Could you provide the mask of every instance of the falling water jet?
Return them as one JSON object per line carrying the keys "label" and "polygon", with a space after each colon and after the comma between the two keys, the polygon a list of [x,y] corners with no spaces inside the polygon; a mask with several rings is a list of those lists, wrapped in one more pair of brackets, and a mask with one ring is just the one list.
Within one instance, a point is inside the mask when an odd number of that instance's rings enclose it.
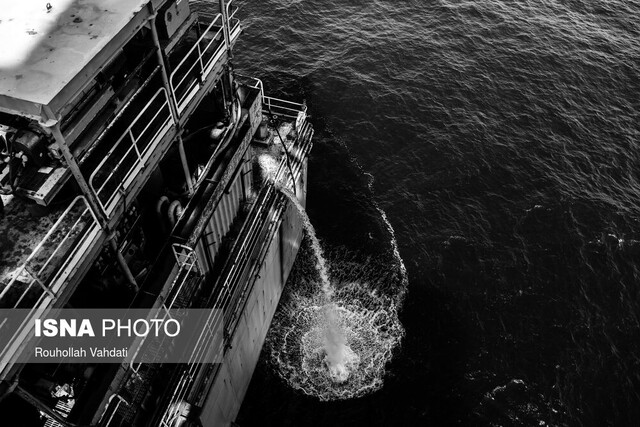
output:
{"label": "falling water jet", "polygon": [[352,370],[357,368],[359,361],[359,357],[347,344],[339,323],[337,308],[332,299],[334,291],[330,281],[326,261],[322,248],[306,211],[297,198],[290,190],[280,185],[276,185],[277,189],[291,200],[298,211],[311,241],[311,246],[316,258],[315,266],[320,278],[324,299],[323,311],[325,324],[324,329],[324,346],[325,354],[324,361],[333,382],[340,383],[347,381]]}
{"label": "falling water jet", "polygon": [[[293,388],[324,401],[355,398],[382,388],[387,363],[404,335],[404,330],[398,318],[398,308],[401,301],[402,288],[407,284],[404,268],[388,268],[404,266],[394,250],[395,260],[353,258],[356,254],[333,247],[327,259],[304,209],[294,195],[285,189],[291,182],[276,182],[275,175],[278,168],[278,160],[284,154],[277,142],[271,148],[263,150],[258,159],[258,168],[265,183],[285,193],[299,211],[308,236],[304,242],[289,281],[298,284],[289,286],[275,315],[265,346],[269,359],[279,376]],[[318,287],[313,285],[319,275],[321,284],[321,292],[317,292]]]}

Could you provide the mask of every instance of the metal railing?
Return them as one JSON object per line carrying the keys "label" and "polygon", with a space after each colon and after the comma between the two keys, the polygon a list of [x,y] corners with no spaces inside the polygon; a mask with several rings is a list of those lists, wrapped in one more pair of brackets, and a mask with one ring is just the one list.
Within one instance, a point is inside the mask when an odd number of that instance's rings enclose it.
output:
{"label": "metal railing", "polygon": [[99,426],[104,427],[111,427],[113,421],[115,416],[118,412],[121,405],[123,402],[128,408],[129,404],[123,397],[116,393],[112,399],[109,402],[105,411],[102,416],[109,414],[109,418],[104,420],[101,418],[98,423]]}
{"label": "metal railing", "polygon": [[[14,272],[14,276],[0,293],[0,306],[7,308],[25,308],[31,310],[0,354],[0,359],[4,365],[6,356],[11,354],[14,348],[14,344],[22,342],[27,336],[29,332],[26,327],[35,314],[48,308],[58,297],[59,292],[66,282],[59,278],[71,261],[81,245],[89,236],[91,230],[98,231],[100,227],[98,220],[94,213],[90,208],[84,196],[77,196],[52,226],[26,260],[24,264]],[[0,319],[0,329],[5,325],[6,319]]]}
{"label": "metal railing", "polygon": [[89,180],[90,187],[96,193],[98,201],[104,213],[108,216],[112,207],[110,206],[119,191],[125,190],[131,183],[132,179],[144,168],[145,164],[160,140],[164,137],[170,126],[174,124],[169,105],[169,100],[165,88],[160,88],[151,98],[123,133],[91,174]]}
{"label": "metal railing", "polygon": [[225,37],[225,29],[229,30],[229,36],[232,40],[239,35],[240,25],[240,20],[234,16],[240,8],[233,6],[233,0],[226,3],[227,22],[224,21],[223,15],[219,13],[213,16],[211,22],[173,70],[169,77],[169,82],[178,113],[182,112],[197,93],[209,74],[228,48],[227,41]]}
{"label": "metal railing", "polygon": [[[170,311],[173,309],[184,308],[185,303],[189,301],[194,293],[194,289],[189,289],[189,281],[196,277],[201,277],[200,269],[195,251],[183,245],[175,245],[174,250],[178,267],[178,271],[160,306],[151,312],[149,318],[165,320],[171,318]],[[150,346],[146,337],[141,339],[133,354],[132,361],[130,366],[134,373],[138,371],[143,362],[135,362],[139,355],[145,345]],[[159,349],[163,347],[164,338],[162,342],[156,344],[152,349]]]}
{"label": "metal railing", "polygon": [[240,20],[234,17],[240,8],[233,6],[233,0],[229,0],[226,5],[227,11],[227,18],[230,24],[229,27],[230,34],[233,35],[240,26]]}
{"label": "metal railing", "polygon": [[[268,185],[261,191],[266,193],[265,198],[257,201],[250,215],[255,220],[245,223],[247,236],[255,236],[251,239],[244,239],[235,252],[242,262],[234,261],[224,277],[225,288],[231,286],[227,283],[241,283],[243,276],[243,266],[251,261],[250,248],[260,241],[262,229],[259,223],[260,218],[270,220],[269,216],[273,203],[279,204],[278,200],[283,201],[287,199],[272,185]],[[291,151],[293,158],[298,159],[292,166],[292,176],[287,165],[286,158],[282,158],[277,169],[274,180],[279,185],[288,185],[289,181],[294,188],[302,172],[302,161],[308,152],[313,131],[310,125],[307,125],[299,134],[295,144]],[[241,302],[244,289],[240,294],[230,295],[222,303],[225,311],[234,316],[237,312],[237,304]],[[232,329],[234,322],[233,317],[225,320],[225,330]],[[281,215],[283,206],[274,213],[273,221]]]}
{"label": "metal railing", "polygon": [[247,86],[259,90],[262,101],[262,112],[271,116],[277,116],[296,121],[296,129],[299,129],[307,118],[306,111],[307,111],[307,107],[305,103],[298,103],[277,98],[265,95],[263,82],[257,78],[236,73],[236,76]]}
{"label": "metal railing", "polygon": [[263,106],[264,104],[264,86],[262,80],[251,76],[244,75],[239,73],[235,73],[236,78],[240,79],[241,83],[249,87],[259,90]]}
{"label": "metal railing", "polygon": [[[223,19],[222,14],[217,14],[203,33],[185,55],[183,58],[170,74],[169,81],[174,99],[179,113],[183,111],[198,91],[201,84],[203,83],[217,61],[222,55],[226,48],[226,44],[223,33]],[[219,27],[215,33],[211,34],[214,27]],[[207,38],[211,39],[207,42]]]}
{"label": "metal railing", "polygon": [[195,254],[194,250],[190,247],[182,244],[173,243],[171,247],[173,254],[177,264],[181,268],[191,263],[194,258]]}
{"label": "metal railing", "polygon": [[284,100],[268,96],[263,96],[263,113],[267,113],[271,115],[275,115],[291,119],[297,120],[302,113],[306,116],[306,105],[294,102]]}
{"label": "metal railing", "polygon": [[[200,275],[200,270],[195,251],[191,250],[188,252],[183,252],[177,259],[178,262],[179,272],[171,286],[163,303],[164,310],[170,310],[174,308],[183,308],[181,302],[184,301],[188,301],[194,290],[190,290],[185,287],[189,279],[195,274]],[[188,295],[183,292],[183,290],[188,291]]]}
{"label": "metal railing", "polygon": [[[179,300],[183,289],[185,288],[186,280],[193,271],[199,272],[196,252],[183,245],[174,245],[173,248],[180,269],[184,271],[183,279],[179,280],[180,274],[177,276],[168,293],[163,307],[173,308],[177,300]],[[160,426],[167,427],[173,427],[175,422],[182,416],[181,405],[184,395],[189,390],[189,386],[195,376],[189,375],[187,376],[182,376],[172,395],[160,421]],[[203,357],[207,353],[193,351],[190,356],[187,366],[200,366]],[[201,331],[197,341],[199,345],[203,340],[203,336],[215,337],[215,330],[210,328],[209,322],[207,321]]]}

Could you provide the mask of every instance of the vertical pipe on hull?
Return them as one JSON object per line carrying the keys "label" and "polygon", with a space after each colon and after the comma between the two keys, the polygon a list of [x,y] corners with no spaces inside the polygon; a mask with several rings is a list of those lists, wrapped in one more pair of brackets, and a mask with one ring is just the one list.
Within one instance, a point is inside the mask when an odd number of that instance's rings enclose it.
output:
{"label": "vertical pipe on hull", "polygon": [[97,199],[97,195],[90,187],[81,171],[62,134],[59,123],[57,121],[53,126],[44,128],[53,135],[60,150],[70,170],[86,199],[89,206],[95,213],[102,228],[106,230],[108,227],[108,222],[106,214]]}
{"label": "vertical pipe on hull", "polygon": [[138,284],[121,252],[120,251],[116,242],[113,233],[109,238],[109,242],[111,247],[114,251],[116,255],[117,261],[122,271],[130,285],[137,291],[139,290]]}
{"label": "vertical pipe on hull", "polygon": [[233,58],[229,28],[228,14],[227,11],[225,0],[219,0],[219,4],[221,13],[223,18],[223,31],[229,59]]}
{"label": "vertical pipe on hull", "polygon": [[179,154],[188,190],[189,196],[193,195],[194,191],[194,187],[191,176],[186,157],[186,154],[182,137],[179,133],[177,140],[178,139],[177,143],[178,147]]}
{"label": "vertical pipe on hull", "polygon": [[193,195],[194,187],[187,161],[182,138],[180,132],[180,119],[171,87],[169,81],[164,55],[163,55],[156,26],[156,21],[157,13],[154,13],[152,17],[149,20],[153,39],[157,54],[159,64],[161,68],[161,74],[164,87],[167,92],[171,96],[168,96],[169,102],[168,102],[175,125],[178,131],[178,135],[177,142],[180,159],[188,190],[189,196]]}

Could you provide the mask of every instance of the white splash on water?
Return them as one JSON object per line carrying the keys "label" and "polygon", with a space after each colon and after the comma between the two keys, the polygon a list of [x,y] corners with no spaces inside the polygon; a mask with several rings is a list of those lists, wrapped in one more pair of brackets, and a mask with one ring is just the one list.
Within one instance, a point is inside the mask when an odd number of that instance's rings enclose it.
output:
{"label": "white splash on water", "polygon": [[404,330],[398,319],[398,308],[406,281],[406,271],[401,261],[398,269],[398,252],[394,237],[391,232],[394,259],[385,261],[368,259],[354,261],[348,256],[332,256],[329,264],[313,226],[298,198],[287,188],[291,183],[287,176],[286,182],[273,182],[277,163],[282,154],[276,145],[258,160],[263,177],[289,198],[298,211],[308,238],[307,257],[299,255],[296,264],[306,265],[304,277],[290,278],[281,305],[274,318],[265,348],[276,371],[290,386],[323,401],[355,398],[382,388],[386,365],[390,361],[404,334]]}
{"label": "white splash on water", "polygon": [[[378,287],[384,287],[390,279],[388,266],[362,263],[356,265],[345,262],[343,271],[360,280],[351,282],[345,281],[345,276],[331,279],[325,254],[304,208],[293,193],[287,189],[277,186],[297,207],[310,241],[310,247],[314,257],[312,264],[320,283],[322,292],[313,292],[308,296],[292,293],[292,302],[281,311],[272,324],[274,332],[269,346],[274,364],[282,377],[293,387],[322,400],[350,399],[377,390],[382,386],[386,363],[391,359],[392,353],[404,335],[404,331],[398,319],[396,300],[377,291]],[[331,260],[335,267],[340,266],[341,260]],[[402,270],[400,282],[404,282],[405,274]]]}
{"label": "white splash on water", "polygon": [[[334,311],[343,341],[349,344],[342,349],[341,363],[333,365],[334,369],[328,368],[326,347],[327,343],[323,299],[320,295],[306,295],[304,290],[290,292],[275,317],[268,337],[267,348],[272,364],[280,376],[292,387],[323,401],[356,398],[380,389],[383,383],[386,366],[405,333],[397,317],[397,307],[393,299],[374,291],[375,284],[364,282],[340,283],[334,294]],[[381,272],[375,266],[372,271]],[[304,282],[295,285],[305,287]]]}
{"label": "white splash on water", "polygon": [[324,304],[322,310],[324,316],[323,337],[325,357],[323,359],[333,381],[339,383],[345,382],[349,377],[351,371],[357,368],[359,359],[348,346],[340,326],[335,304],[332,300],[334,291],[330,281],[325,257],[314,228],[304,208],[296,196],[289,189],[282,187],[277,188],[288,197],[297,209],[307,231],[316,260],[315,266],[321,281],[321,285],[324,298]]}

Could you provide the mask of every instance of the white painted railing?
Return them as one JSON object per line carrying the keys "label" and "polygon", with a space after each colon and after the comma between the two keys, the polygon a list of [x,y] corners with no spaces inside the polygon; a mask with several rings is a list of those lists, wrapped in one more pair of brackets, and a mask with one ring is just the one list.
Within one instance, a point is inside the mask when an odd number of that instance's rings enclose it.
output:
{"label": "white painted railing", "polygon": [[210,73],[228,48],[225,36],[225,26],[229,31],[229,35],[231,39],[237,38],[240,32],[240,20],[235,17],[239,7],[233,6],[233,0],[226,3],[227,23],[221,13],[216,14],[202,34],[172,71],[169,77],[169,82],[174,100],[179,114],[185,109],[196,95]]}
{"label": "white painted railing", "polygon": [[[122,397],[118,394],[114,394],[112,399],[109,403],[107,408],[104,413],[110,413],[109,418],[103,422],[101,418],[98,424],[103,427],[111,427],[114,420],[115,415],[117,414],[118,410],[122,403],[129,407],[129,403]],[[113,409],[110,408],[113,406]]]}
{"label": "white painted railing", "polygon": [[[29,277],[28,285],[13,304],[13,308],[18,308],[29,292],[39,288],[40,294],[45,293],[52,298],[56,297],[55,292],[47,285],[52,281],[51,278],[56,271],[55,259],[64,258],[64,254],[60,254],[64,247],[68,248],[83,230],[83,226],[88,222],[97,224],[97,219],[89,207],[84,196],[77,196],[62,214],[35,248],[22,266],[15,271],[11,280],[0,293],[0,304],[4,305],[2,300],[6,301],[9,291],[16,288],[23,278]],[[41,260],[48,244],[50,244],[53,236],[57,236],[60,232],[65,234],[41,265],[37,271],[32,270],[31,265]],[[76,208],[82,201],[84,208],[79,209],[82,213],[78,213]],[[64,227],[68,227],[66,233]],[[69,226],[70,221],[74,223]]]}
{"label": "white painted railing", "polygon": [[[173,96],[179,113],[183,111],[198,91],[200,86],[205,80],[217,61],[221,58],[226,48],[226,45],[223,32],[223,19],[222,14],[217,14],[202,34],[171,73],[169,80]],[[215,27],[220,27],[214,32],[211,30]]]}
{"label": "white painted railing", "polygon": [[[160,88],[151,98],[118,139],[92,173],[89,179],[89,185],[96,194],[99,203],[105,215],[109,216],[112,206],[110,206],[119,191],[125,191],[132,183],[137,174],[145,167],[146,162],[160,141],[165,135],[173,121],[169,105],[169,100],[165,88]],[[148,120],[147,115],[155,110],[153,116]]]}
{"label": "white painted railing", "polygon": [[260,96],[264,106],[264,89],[263,82],[259,79],[251,76],[247,76],[236,72],[235,76],[245,85],[252,88],[260,90]]}
{"label": "white painted railing", "polygon": [[242,83],[249,87],[259,90],[262,101],[262,112],[267,115],[281,117],[288,120],[296,120],[296,129],[300,128],[302,124],[306,119],[307,106],[303,103],[298,103],[265,95],[263,82],[257,78],[236,73],[236,77],[238,77]]}
{"label": "white painted railing", "polygon": [[[200,270],[195,251],[184,245],[174,245],[173,249],[177,262],[178,270],[174,279],[166,294],[163,298],[162,304],[154,310],[150,311],[149,315],[149,319],[162,319],[163,321],[171,318],[170,310],[174,309],[183,308],[176,304],[182,299],[189,300],[192,294],[183,295],[183,291],[187,290],[185,287],[189,281],[196,275],[200,275]],[[132,361],[130,367],[134,372],[138,372],[143,362],[143,358],[140,353],[148,339],[144,336],[138,343],[131,359]],[[164,343],[164,339],[155,347],[162,349]]]}
{"label": "white painted railing", "polygon": [[229,30],[232,37],[240,25],[240,20],[234,17],[240,8],[233,6],[233,0],[231,0],[226,4],[227,12],[227,17],[229,24]]}
{"label": "white painted railing", "polygon": [[[189,278],[193,277],[193,274],[199,274],[200,272],[196,253],[189,248],[189,251],[185,251],[178,255],[177,259],[179,270],[179,272],[171,287],[163,304],[165,310],[170,310],[174,308],[183,308],[181,307],[174,307],[178,299],[181,295],[185,285]],[[184,245],[183,248],[187,248]]]}
{"label": "white painted railing", "polygon": [[[47,309],[55,302],[66,283],[65,273],[69,273],[66,269],[74,261],[75,255],[82,252],[81,245],[91,237],[95,237],[101,229],[95,214],[90,208],[84,196],[77,196],[61,215],[34,249],[23,265],[16,270],[11,280],[0,293],[0,306],[7,308],[18,308],[31,309],[0,355],[0,368],[4,367],[16,350],[29,335],[31,331],[29,325],[32,318]],[[5,325],[6,319],[0,319],[0,331]],[[17,290],[17,294],[11,292]]]}
{"label": "white painted railing", "polygon": [[300,114],[302,113],[306,115],[306,105],[277,98],[268,96],[263,96],[263,113],[279,116],[284,118],[297,120]]}

